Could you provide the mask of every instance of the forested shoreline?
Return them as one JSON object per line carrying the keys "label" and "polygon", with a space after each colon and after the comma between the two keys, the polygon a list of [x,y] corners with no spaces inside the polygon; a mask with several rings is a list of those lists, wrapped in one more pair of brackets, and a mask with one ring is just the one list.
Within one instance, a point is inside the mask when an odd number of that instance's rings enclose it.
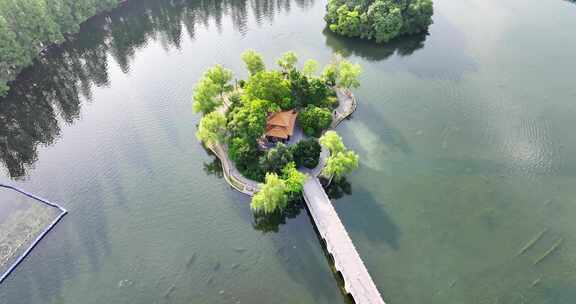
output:
{"label": "forested shoreline", "polygon": [[42,50],[51,45],[63,42],[67,36],[78,32],[81,24],[90,18],[104,11],[114,8],[126,0],[0,0],[0,96],[5,95],[9,88],[7,83],[15,78],[21,70],[30,65]]}

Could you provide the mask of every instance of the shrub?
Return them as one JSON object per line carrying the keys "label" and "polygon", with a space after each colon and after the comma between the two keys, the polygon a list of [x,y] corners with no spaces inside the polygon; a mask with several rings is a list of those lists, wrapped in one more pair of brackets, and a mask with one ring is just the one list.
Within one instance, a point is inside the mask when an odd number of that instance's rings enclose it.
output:
{"label": "shrub", "polygon": [[332,116],[331,111],[326,109],[317,107],[313,105],[309,105],[298,115],[298,119],[303,130],[306,135],[311,136],[318,137],[322,132],[324,130],[328,128],[332,122]]}
{"label": "shrub", "polygon": [[287,146],[279,142],[276,147],[269,150],[267,152],[264,156],[260,157],[259,163],[261,169],[265,172],[273,172],[279,174],[281,173],[283,168],[289,163],[293,161],[293,157],[291,149]]}
{"label": "shrub", "polygon": [[293,157],[297,167],[301,167],[302,166],[311,169],[315,168],[318,164],[321,151],[321,147],[316,139],[311,138],[299,141],[292,149]]}

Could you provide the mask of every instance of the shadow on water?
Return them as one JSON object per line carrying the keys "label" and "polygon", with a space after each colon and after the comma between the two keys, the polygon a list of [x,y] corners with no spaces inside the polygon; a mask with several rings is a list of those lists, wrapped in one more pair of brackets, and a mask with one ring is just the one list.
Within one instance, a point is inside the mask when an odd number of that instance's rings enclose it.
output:
{"label": "shadow on water", "polygon": [[[330,184],[330,185],[324,187],[326,192],[328,196],[331,200],[337,200],[345,196],[346,195],[351,195],[352,193],[352,187],[351,183],[349,183],[345,177],[338,180],[333,180]],[[321,180],[322,184],[325,185],[327,181]]]}
{"label": "shadow on water", "polygon": [[[130,1],[112,12],[95,17],[82,25],[80,33],[74,36],[62,45],[53,47],[30,67],[24,70],[10,86],[9,94],[0,100],[0,144],[0,161],[7,170],[11,179],[22,179],[37,160],[37,147],[51,145],[60,135],[62,123],[71,124],[80,118],[82,101],[92,101],[93,87],[105,87],[110,86],[108,54],[112,57],[124,73],[128,73],[138,49],[144,47],[152,40],[159,40],[165,49],[175,48],[179,49],[185,31],[193,40],[197,26],[209,27],[212,19],[219,29],[225,16],[230,18],[235,29],[241,32],[247,29],[249,6],[258,20],[264,19],[273,20],[278,13],[289,10],[293,1],[289,0],[272,1],[264,0],[245,1],[227,0],[207,0],[169,1],[145,0],[143,1]],[[294,0],[295,4],[301,7],[311,6],[315,0]]]}
{"label": "shadow on water", "polygon": [[341,36],[334,33],[327,28],[325,28],[322,32],[326,39],[325,43],[335,52],[339,52],[342,56],[347,57],[354,55],[365,59],[369,61],[379,61],[384,60],[395,54],[401,56],[407,56],[411,55],[418,50],[424,47],[428,33],[425,33],[402,37],[393,40],[388,43],[380,44],[366,40]]}
{"label": "shadow on water", "polygon": [[[399,228],[392,219],[380,202],[368,190],[359,186],[355,188],[353,200],[346,203],[343,201],[335,206],[343,222],[349,230],[363,234],[370,241],[378,243],[384,243],[394,250],[398,250],[400,245],[400,238],[401,232]],[[363,210],[359,213],[357,209]]]}
{"label": "shadow on water", "polygon": [[[386,147],[388,149],[399,151],[405,154],[411,154],[412,150],[407,139],[400,130],[390,123],[382,113],[382,112],[374,103],[366,102],[361,104],[353,115],[360,116],[359,122],[360,121],[370,128],[371,134],[375,135]],[[355,136],[347,136],[346,139],[353,148],[362,147],[359,139]],[[338,129],[349,128],[347,124],[342,124]]]}

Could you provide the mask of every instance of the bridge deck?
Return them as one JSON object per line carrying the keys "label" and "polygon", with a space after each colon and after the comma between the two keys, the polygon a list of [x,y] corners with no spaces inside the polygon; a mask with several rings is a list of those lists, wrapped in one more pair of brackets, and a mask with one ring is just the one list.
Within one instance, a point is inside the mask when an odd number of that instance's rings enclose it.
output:
{"label": "bridge deck", "polygon": [[321,236],[325,241],[328,252],[333,256],[336,269],[342,274],[346,291],[354,298],[355,303],[360,304],[385,304],[378,290],[353,244],[330,201],[327,195],[316,177],[310,177],[305,184],[303,193],[305,200],[319,232]]}

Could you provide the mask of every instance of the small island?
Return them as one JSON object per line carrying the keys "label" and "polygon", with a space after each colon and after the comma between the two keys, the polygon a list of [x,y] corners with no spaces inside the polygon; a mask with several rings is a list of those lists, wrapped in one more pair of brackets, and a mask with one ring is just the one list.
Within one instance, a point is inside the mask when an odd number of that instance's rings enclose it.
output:
{"label": "small island", "polygon": [[303,185],[308,175],[320,176],[328,183],[333,179],[338,180],[358,166],[358,156],[352,151],[347,150],[337,133],[329,130],[354,111],[355,101],[349,89],[359,87],[358,77],[361,72],[361,67],[337,56],[323,70],[322,75],[315,76],[319,64],[313,60],[306,61],[301,70],[297,69],[298,58],[294,52],[286,52],[277,62],[279,70],[267,70],[261,55],[250,49],[241,55],[250,76],[247,80],[237,80],[231,84],[234,77],[231,71],[219,65],[210,68],[199,81],[194,89],[193,110],[203,113],[196,136],[221,159],[226,179],[237,190],[253,196],[251,207],[255,213],[266,214],[281,212],[292,202],[301,199]]}
{"label": "small island", "polygon": [[323,187],[351,172],[359,166],[358,155],[345,147],[341,137],[332,129],[356,110],[356,100],[349,89],[359,87],[358,77],[361,72],[361,67],[337,56],[324,69],[320,76],[315,75],[319,63],[312,60],[305,61],[301,70],[297,69],[298,58],[294,52],[286,52],[277,62],[280,70],[267,70],[261,55],[250,49],[241,55],[250,75],[247,80],[236,80],[232,85],[233,73],[220,65],[209,68],[194,89],[193,110],[203,114],[196,135],[221,161],[225,180],[235,189],[252,196],[251,207],[256,218],[263,222],[267,219],[286,214],[298,202],[304,201],[336,271],[344,282],[343,290],[354,299],[355,303],[385,303]]}
{"label": "small island", "polygon": [[401,1],[393,0],[368,0],[358,1],[336,0],[329,0],[326,8],[327,12],[325,18],[329,29],[337,34],[349,37],[356,37],[364,39],[373,40],[379,43],[385,43],[397,37],[425,32],[432,23],[433,7],[432,0],[405,0]]}

